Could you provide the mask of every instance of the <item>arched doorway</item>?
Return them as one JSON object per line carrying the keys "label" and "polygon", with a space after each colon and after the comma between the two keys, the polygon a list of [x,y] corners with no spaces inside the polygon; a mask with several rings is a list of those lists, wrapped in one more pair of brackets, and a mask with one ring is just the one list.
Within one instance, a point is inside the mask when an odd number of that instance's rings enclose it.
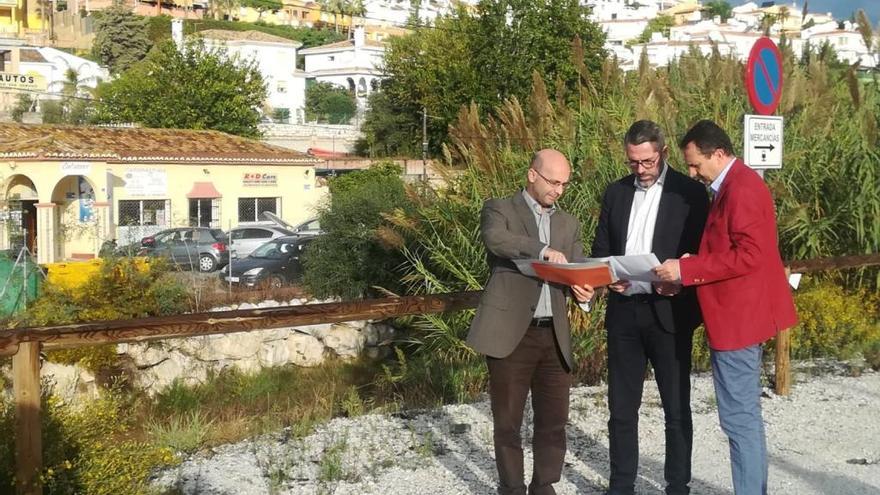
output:
{"label": "arched doorway", "polygon": [[36,237],[38,230],[36,205],[38,201],[38,192],[32,180],[25,175],[17,174],[9,177],[6,181],[3,193],[0,218],[5,231],[2,236],[6,241],[6,248],[17,250],[25,246],[34,256],[37,250]]}
{"label": "arched doorway", "polygon": [[52,202],[55,206],[55,224],[57,228],[55,234],[55,244],[56,255],[62,259],[86,259],[94,257],[97,253],[103,240],[103,236],[97,210],[94,204],[97,198],[95,185],[86,177],[81,175],[68,175],[59,180],[52,193]]}

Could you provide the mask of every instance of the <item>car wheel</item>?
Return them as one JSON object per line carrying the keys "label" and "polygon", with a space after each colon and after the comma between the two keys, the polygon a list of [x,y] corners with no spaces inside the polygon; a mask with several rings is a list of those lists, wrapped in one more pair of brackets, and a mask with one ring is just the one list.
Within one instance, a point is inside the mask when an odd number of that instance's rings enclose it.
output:
{"label": "car wheel", "polygon": [[265,283],[267,288],[275,289],[279,289],[285,285],[285,279],[280,275],[274,274],[276,275],[271,275],[267,278]]}
{"label": "car wheel", "polygon": [[199,258],[199,270],[202,272],[211,272],[215,270],[217,266],[217,262],[211,255],[207,254],[201,254]]}

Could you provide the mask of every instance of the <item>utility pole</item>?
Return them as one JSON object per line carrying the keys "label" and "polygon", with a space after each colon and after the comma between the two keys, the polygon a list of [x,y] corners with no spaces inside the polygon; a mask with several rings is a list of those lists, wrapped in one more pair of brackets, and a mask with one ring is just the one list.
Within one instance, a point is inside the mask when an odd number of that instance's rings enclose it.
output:
{"label": "utility pole", "polygon": [[426,178],[426,163],[428,146],[427,133],[427,118],[426,109],[423,105],[422,116],[422,166],[422,179],[425,180]]}

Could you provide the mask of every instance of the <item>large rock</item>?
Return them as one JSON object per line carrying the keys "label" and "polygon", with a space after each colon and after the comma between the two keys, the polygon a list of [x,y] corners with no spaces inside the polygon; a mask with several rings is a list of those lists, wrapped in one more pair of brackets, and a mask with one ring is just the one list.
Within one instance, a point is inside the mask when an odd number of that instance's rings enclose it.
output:
{"label": "large rock", "polygon": [[186,355],[176,351],[168,351],[164,359],[153,365],[140,371],[136,375],[136,383],[151,395],[166,388],[176,380],[186,385],[196,385],[205,382],[210,364],[199,362]]}
{"label": "large rock", "polygon": [[364,348],[365,340],[364,334],[357,328],[344,324],[335,324],[331,328],[323,337],[323,342],[325,346],[333,350],[339,356],[345,358],[354,358],[358,357]]}
{"label": "large rock", "polygon": [[298,333],[294,333],[289,336],[286,341],[286,351],[288,356],[289,362],[299,366],[308,367],[316,366],[322,363],[324,359],[324,345],[316,338],[309,335]]}
{"label": "large rock", "polygon": [[367,323],[362,330],[365,338],[365,346],[372,347],[382,345],[387,345],[395,338],[395,331],[393,327],[384,323]]}
{"label": "large rock", "polygon": [[296,327],[296,331],[302,333],[312,336],[318,339],[323,339],[326,334],[331,330],[333,324],[317,324],[313,325],[308,325],[300,326]]}
{"label": "large rock", "polygon": [[210,345],[197,359],[212,361],[256,359],[261,349],[264,336],[262,332],[250,332],[246,333],[239,333],[225,334],[213,340]]}
{"label": "large rock", "polygon": [[89,396],[93,397],[97,395],[98,389],[95,377],[93,374],[76,365],[66,365],[46,361],[41,364],[40,370],[41,376],[49,381],[51,385],[53,393],[66,401],[71,401],[80,396]]}

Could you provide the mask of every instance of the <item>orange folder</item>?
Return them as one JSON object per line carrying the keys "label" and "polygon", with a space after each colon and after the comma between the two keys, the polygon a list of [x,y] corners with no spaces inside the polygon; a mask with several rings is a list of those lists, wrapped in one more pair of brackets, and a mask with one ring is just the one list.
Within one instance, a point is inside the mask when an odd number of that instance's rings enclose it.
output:
{"label": "orange folder", "polygon": [[582,285],[587,284],[593,287],[597,287],[607,285],[613,282],[612,274],[609,265],[602,263],[586,263],[558,264],[538,262],[533,262],[532,266],[537,276],[544,280],[571,286],[572,285]]}

